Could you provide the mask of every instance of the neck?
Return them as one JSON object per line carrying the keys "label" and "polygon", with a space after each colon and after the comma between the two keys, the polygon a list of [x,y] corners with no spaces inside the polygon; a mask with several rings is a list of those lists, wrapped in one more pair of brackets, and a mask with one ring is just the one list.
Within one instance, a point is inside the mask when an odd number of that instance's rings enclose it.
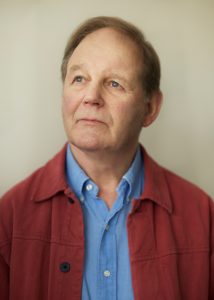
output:
{"label": "neck", "polygon": [[97,152],[99,151],[93,152],[83,151],[71,144],[70,143],[70,147],[74,157],[80,166],[91,179],[95,182],[99,189],[99,197],[103,199],[106,203],[110,209],[113,205],[113,204],[117,197],[116,189],[122,177],[126,172],[130,166],[136,152],[137,144],[130,152],[130,150],[123,153],[118,153],[111,152],[113,153]]}

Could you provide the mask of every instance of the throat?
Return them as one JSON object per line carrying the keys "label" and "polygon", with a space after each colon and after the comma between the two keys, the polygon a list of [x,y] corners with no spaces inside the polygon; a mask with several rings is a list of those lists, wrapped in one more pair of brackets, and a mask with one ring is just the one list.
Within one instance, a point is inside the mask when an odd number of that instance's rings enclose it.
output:
{"label": "throat", "polygon": [[109,191],[108,189],[108,191],[101,189],[100,190],[98,196],[104,201],[110,211],[113,206],[118,196],[117,191],[116,193],[116,189],[113,191]]}

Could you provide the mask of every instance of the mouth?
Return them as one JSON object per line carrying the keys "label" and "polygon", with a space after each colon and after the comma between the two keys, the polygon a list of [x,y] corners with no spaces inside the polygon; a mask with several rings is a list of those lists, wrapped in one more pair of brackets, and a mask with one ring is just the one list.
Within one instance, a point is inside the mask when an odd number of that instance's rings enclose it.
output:
{"label": "mouth", "polygon": [[79,123],[79,122],[89,125],[94,125],[105,124],[104,122],[98,119],[83,118],[81,119],[80,119],[76,122]]}

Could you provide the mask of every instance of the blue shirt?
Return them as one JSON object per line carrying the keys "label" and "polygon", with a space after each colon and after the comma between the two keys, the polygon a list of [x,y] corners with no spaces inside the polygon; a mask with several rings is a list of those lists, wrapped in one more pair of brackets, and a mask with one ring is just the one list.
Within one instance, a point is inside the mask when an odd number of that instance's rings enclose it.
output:
{"label": "blue shirt", "polygon": [[90,179],[80,167],[74,158],[68,144],[66,160],[66,172],[69,185],[79,199],[83,210],[85,234],[85,260],[82,290],[82,300],[134,300],[131,276],[128,243],[126,225],[127,216],[131,208],[131,202],[138,198],[142,193],[144,180],[143,161],[141,154],[140,147],[138,147],[135,157],[130,167],[126,173],[122,178],[117,188],[117,192],[118,196],[111,210],[108,209],[104,201],[98,197],[99,190],[95,183]]}

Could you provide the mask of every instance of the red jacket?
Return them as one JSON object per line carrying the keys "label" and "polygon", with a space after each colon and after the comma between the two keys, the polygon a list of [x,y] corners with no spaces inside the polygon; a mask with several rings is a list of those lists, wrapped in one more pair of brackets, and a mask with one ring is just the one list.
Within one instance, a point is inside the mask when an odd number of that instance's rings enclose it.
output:
{"label": "red jacket", "polygon": [[[80,300],[83,270],[84,250],[84,229],[82,212],[79,202],[67,185],[65,174],[65,158],[66,147],[45,165],[2,197],[0,204],[0,300]],[[198,188],[158,165],[143,150],[145,167],[145,188],[140,200],[135,201],[127,221],[127,227],[132,277],[135,300],[201,300],[214,299],[214,205],[210,198]]]}

